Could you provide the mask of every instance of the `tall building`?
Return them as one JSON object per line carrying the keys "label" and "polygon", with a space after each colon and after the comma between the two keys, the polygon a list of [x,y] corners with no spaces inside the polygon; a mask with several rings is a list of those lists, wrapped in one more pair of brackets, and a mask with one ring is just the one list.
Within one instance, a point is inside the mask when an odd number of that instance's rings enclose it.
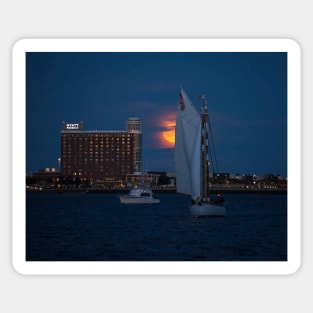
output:
{"label": "tall building", "polygon": [[131,174],[141,170],[142,140],[141,127],[141,123],[140,119],[136,119],[136,124],[134,119],[129,119],[131,122],[124,131],[100,131],[96,130],[90,131],[85,131],[83,122],[77,123],[62,123],[61,140],[61,157],[60,164],[62,176],[67,177],[78,177],[81,179],[87,179],[93,182],[124,181],[127,174]]}
{"label": "tall building", "polygon": [[134,172],[137,173],[141,173],[142,171],[142,123],[140,119],[136,117],[130,117],[126,122],[126,131],[130,133],[134,134]]}

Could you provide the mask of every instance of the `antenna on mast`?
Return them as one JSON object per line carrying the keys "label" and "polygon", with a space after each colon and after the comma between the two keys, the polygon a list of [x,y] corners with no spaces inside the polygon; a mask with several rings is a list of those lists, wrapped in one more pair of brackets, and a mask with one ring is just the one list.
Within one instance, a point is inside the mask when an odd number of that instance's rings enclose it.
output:
{"label": "antenna on mast", "polygon": [[202,107],[202,113],[207,113],[208,108],[207,107],[207,101],[204,93],[202,94],[198,97],[199,100],[203,100]]}

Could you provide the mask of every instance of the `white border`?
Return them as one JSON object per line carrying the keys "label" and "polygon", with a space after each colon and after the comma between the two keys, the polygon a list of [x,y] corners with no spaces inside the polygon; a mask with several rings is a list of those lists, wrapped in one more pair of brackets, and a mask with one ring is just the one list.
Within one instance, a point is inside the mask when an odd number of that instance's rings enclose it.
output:
{"label": "white border", "polygon": [[[146,274],[159,275],[168,274],[172,275],[239,274],[293,274],[298,270],[301,264],[301,160],[300,156],[301,146],[301,49],[295,41],[290,39],[22,39],[13,46],[12,82],[13,90],[12,98],[13,104],[12,114],[13,118],[12,125],[12,166],[12,259],[13,265],[16,271],[21,274],[100,274],[113,275]],[[26,52],[40,52],[169,52],[288,52],[288,195],[288,261],[280,262],[138,262],[25,262],[25,255],[26,247],[25,240],[25,162],[23,158],[25,154],[25,113],[26,103],[25,91],[26,67]]]}

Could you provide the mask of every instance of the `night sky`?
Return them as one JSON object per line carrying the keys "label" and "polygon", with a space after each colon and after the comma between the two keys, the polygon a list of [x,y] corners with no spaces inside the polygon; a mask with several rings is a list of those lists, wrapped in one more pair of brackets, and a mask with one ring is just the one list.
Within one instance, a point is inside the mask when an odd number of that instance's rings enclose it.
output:
{"label": "night sky", "polygon": [[207,98],[217,157],[220,172],[263,175],[269,173],[287,177],[287,53],[253,53],[170,52],[159,53],[121,52],[117,53],[101,52],[90,53],[66,52],[49,53],[31,52],[26,55],[26,172],[37,171],[49,167],[58,169],[58,159],[60,155],[60,134],[62,122],[75,123],[83,121],[85,130],[125,130],[125,122],[130,117],[139,117],[143,124],[143,170],[158,171],[174,171],[174,149],[171,139],[175,124],[175,117],[180,87],[183,87],[195,105],[201,107],[197,99],[204,92]]}

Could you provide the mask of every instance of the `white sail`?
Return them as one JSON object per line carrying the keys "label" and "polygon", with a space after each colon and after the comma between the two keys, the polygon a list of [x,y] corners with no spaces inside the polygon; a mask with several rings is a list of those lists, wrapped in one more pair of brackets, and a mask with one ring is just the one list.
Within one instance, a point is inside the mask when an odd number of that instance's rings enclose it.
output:
{"label": "white sail", "polygon": [[194,199],[200,196],[200,151],[201,129],[201,124],[199,112],[195,108],[183,89],[181,89],[176,118],[175,145],[175,156],[176,178],[177,190],[178,192],[190,195]]}

